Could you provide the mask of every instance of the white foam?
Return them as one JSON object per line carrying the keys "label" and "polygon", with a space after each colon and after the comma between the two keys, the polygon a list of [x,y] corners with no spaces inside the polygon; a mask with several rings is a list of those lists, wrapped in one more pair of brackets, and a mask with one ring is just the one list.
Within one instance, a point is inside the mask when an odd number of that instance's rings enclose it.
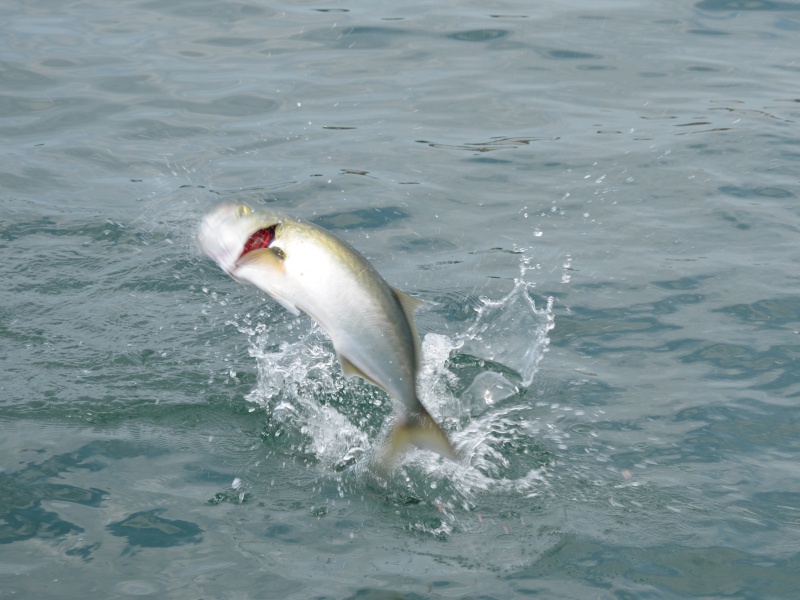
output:
{"label": "white foam", "polygon": [[[482,490],[504,490],[530,494],[543,481],[544,471],[531,454],[537,452],[539,425],[532,402],[523,400],[526,389],[530,386],[549,343],[548,332],[554,327],[553,298],[547,298],[544,308],[537,308],[532,293],[533,285],[519,278],[510,292],[498,300],[482,298],[473,318],[462,330],[450,335],[427,333],[422,342],[422,359],[418,379],[419,397],[464,454],[464,464],[454,464],[428,452],[412,451],[401,461],[400,471],[407,468],[421,475],[426,495],[447,489],[465,499]],[[258,365],[258,383],[247,399],[268,411],[284,427],[303,437],[303,451],[314,455],[323,470],[337,470],[356,464],[356,472],[364,472],[381,439],[374,426],[364,426],[372,414],[385,419],[392,413],[382,406],[385,395],[362,381],[346,379],[328,338],[308,318],[301,317],[288,323],[254,328],[249,321],[237,327],[251,338],[250,352]]]}

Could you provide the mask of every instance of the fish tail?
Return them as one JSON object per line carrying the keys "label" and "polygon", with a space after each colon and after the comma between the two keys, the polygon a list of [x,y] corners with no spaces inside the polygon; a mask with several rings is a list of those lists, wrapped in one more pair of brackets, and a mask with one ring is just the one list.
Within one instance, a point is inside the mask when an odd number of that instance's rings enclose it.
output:
{"label": "fish tail", "polygon": [[410,445],[433,451],[448,459],[458,462],[460,458],[459,454],[454,447],[446,434],[424,407],[420,403],[418,411],[406,418],[399,419],[395,424],[388,438],[387,443],[380,461],[384,468],[391,467],[398,455],[407,450]]}

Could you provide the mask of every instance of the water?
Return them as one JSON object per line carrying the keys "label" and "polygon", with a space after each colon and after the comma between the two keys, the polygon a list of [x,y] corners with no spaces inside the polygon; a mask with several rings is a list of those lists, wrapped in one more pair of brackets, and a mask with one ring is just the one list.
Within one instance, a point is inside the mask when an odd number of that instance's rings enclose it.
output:
{"label": "water", "polygon": [[[0,124],[4,153],[0,174],[0,362],[0,593],[1,597],[318,598],[792,598],[800,587],[800,482],[798,245],[798,5],[787,2],[691,2],[423,3],[91,2],[67,4],[44,1],[5,3],[0,80]],[[200,255],[192,237],[203,212],[229,197],[273,204],[332,229],[365,253],[391,283],[426,302],[417,319],[425,350],[420,395],[468,457],[462,466],[412,452],[385,481],[365,468],[394,410],[387,398],[363,382],[344,379],[325,336],[306,319],[292,317],[256,290],[240,286]]]}

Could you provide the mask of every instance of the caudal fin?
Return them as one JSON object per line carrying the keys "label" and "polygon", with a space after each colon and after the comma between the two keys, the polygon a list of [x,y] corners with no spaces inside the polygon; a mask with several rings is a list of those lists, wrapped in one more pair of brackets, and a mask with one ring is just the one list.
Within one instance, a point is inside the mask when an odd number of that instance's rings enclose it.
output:
{"label": "caudal fin", "polygon": [[442,456],[456,462],[460,461],[460,456],[444,432],[425,408],[420,405],[418,412],[404,419],[398,421],[394,426],[387,440],[386,446],[380,460],[382,467],[386,468],[391,467],[398,455],[405,451],[412,445],[436,452]]}

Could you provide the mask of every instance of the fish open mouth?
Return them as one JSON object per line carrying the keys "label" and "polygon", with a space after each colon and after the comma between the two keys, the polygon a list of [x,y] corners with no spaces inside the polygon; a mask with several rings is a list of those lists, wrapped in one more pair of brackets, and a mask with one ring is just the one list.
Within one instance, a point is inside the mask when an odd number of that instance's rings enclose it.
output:
{"label": "fish open mouth", "polygon": [[276,225],[274,225],[269,227],[260,229],[254,232],[249,238],[245,244],[241,253],[240,258],[255,250],[269,248],[275,237]]}

